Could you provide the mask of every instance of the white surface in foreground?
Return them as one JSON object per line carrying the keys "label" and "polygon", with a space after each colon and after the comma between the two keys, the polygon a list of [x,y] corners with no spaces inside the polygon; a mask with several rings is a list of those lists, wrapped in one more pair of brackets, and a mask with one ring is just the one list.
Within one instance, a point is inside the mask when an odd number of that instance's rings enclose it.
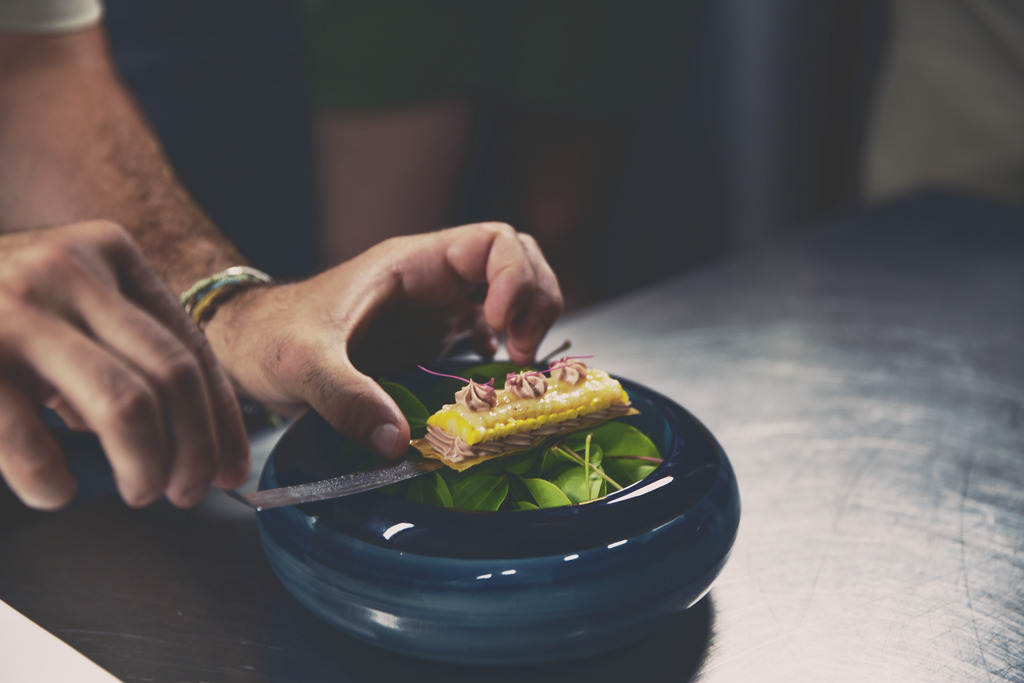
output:
{"label": "white surface in foreground", "polygon": [[78,683],[117,683],[117,679],[68,645],[49,633],[5,603],[0,600],[0,640],[3,644],[3,656],[0,660],[0,680],[22,683],[51,683],[55,681],[74,681]]}

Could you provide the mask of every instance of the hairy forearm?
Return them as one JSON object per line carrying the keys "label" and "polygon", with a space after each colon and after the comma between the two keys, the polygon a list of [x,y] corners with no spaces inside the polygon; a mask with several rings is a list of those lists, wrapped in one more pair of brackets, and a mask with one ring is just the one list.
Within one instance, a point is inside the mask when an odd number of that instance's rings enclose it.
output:
{"label": "hairy forearm", "polygon": [[155,137],[115,74],[101,28],[57,36],[0,36],[0,230],[5,232],[96,218],[115,220],[127,229],[158,272],[174,291],[182,291],[199,278],[245,261],[182,188]]}

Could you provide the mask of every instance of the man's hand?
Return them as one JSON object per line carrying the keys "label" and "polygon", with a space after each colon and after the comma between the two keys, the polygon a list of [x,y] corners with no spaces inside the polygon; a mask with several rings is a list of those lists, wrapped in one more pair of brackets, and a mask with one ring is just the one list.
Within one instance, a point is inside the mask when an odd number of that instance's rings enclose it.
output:
{"label": "man's hand", "polygon": [[480,224],[388,240],[339,266],[300,283],[248,290],[228,302],[206,326],[207,335],[223,366],[241,391],[274,410],[291,416],[311,406],[338,430],[386,458],[400,458],[408,449],[409,427],[393,400],[365,374],[431,361],[462,335],[471,335],[477,352],[490,357],[497,351],[499,333],[506,335],[506,347],[512,362],[531,363],[541,341],[562,310],[562,298],[555,278],[533,239],[503,224]]}
{"label": "man's hand", "polygon": [[177,506],[191,506],[201,499],[211,482],[223,487],[235,487],[247,478],[249,454],[241,416],[230,386],[221,372],[208,344],[145,261],[127,234],[112,222],[97,221],[0,236],[0,473],[23,502],[34,508],[53,509],[68,503],[76,487],[59,448],[40,419],[37,409],[44,404],[53,408],[73,427],[95,431],[110,461],[121,496],[129,505],[142,506],[164,494]]}

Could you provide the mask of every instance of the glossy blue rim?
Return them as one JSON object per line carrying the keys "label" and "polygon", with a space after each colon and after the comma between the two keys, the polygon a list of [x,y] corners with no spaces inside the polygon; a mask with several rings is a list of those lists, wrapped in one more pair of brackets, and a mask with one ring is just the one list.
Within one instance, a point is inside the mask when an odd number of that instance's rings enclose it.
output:
{"label": "glossy blue rim", "polygon": [[[727,498],[736,486],[723,451],[709,431],[690,413],[663,395],[623,378],[618,378],[641,414],[624,419],[650,435],[665,456],[665,462],[641,482],[586,505],[530,511],[473,512],[451,510],[409,502],[375,491],[337,500],[260,512],[261,522],[271,527],[290,524],[323,526],[376,546],[416,554],[465,559],[501,559],[533,557],[580,551],[609,544],[658,527],[696,508],[705,498]],[[344,472],[344,464],[331,457],[345,440],[317,415],[312,412],[294,423],[274,448],[262,474],[260,489],[316,480]],[[456,372],[471,365],[467,363],[448,363],[444,371]],[[708,501],[710,509],[718,509],[724,500]],[[408,382],[423,381],[421,376],[409,375]]]}

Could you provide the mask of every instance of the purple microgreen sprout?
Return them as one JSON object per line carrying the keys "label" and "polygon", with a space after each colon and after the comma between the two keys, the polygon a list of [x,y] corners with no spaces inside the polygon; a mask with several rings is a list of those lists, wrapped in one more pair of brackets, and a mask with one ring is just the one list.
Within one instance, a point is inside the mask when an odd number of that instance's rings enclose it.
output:
{"label": "purple microgreen sprout", "polygon": [[[429,374],[437,376],[442,377],[459,380],[464,382],[469,383],[471,380],[458,376],[444,373],[440,373],[435,371],[430,370],[420,365],[416,366],[421,370]],[[493,382],[493,377],[491,381]]]}
{"label": "purple microgreen sprout", "polygon": [[623,454],[606,454],[606,457],[613,459],[628,460],[635,460],[659,464],[664,462],[663,458],[659,458],[650,456]]}
{"label": "purple microgreen sprout", "polygon": [[572,345],[571,340],[566,339],[562,344],[544,356],[539,362],[541,364],[549,363],[554,357],[568,350]]}
{"label": "purple microgreen sprout", "polygon": [[422,366],[418,365],[418,368],[423,371],[436,376],[459,380],[468,384],[473,382],[479,386],[485,386],[490,387],[493,391],[493,387],[495,380],[493,377],[488,381],[484,383],[479,383],[475,382],[471,379],[468,379],[460,376],[436,372],[428,369]]}
{"label": "purple microgreen sprout", "polygon": [[547,372],[549,373],[555,369],[562,366],[568,365],[571,361],[576,360],[589,359],[595,357],[592,355],[582,355],[580,356],[567,356],[550,362]]}

